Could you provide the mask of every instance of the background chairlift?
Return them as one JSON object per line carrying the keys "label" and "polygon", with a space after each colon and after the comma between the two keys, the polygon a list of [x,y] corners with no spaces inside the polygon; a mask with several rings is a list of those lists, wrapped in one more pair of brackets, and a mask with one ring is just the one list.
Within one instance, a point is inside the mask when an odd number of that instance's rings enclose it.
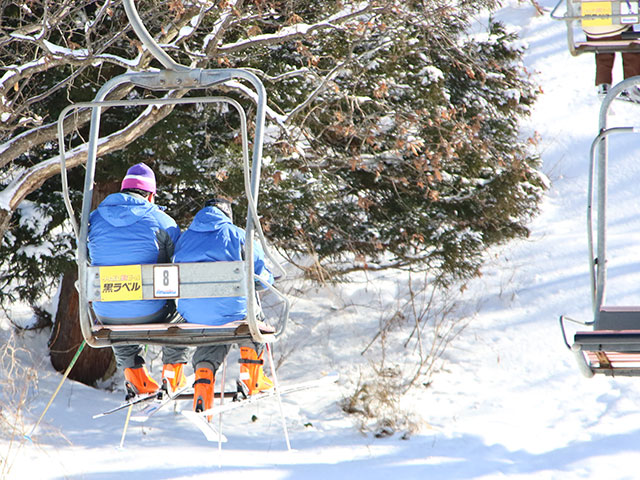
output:
{"label": "background chairlift", "polygon": [[[70,105],[61,112],[58,123],[62,184],[64,199],[77,239],[78,284],[80,325],[85,341],[92,347],[105,347],[116,344],[203,345],[238,342],[245,340],[267,343],[274,341],[285,329],[289,312],[289,300],[271,285],[266,287],[282,301],[283,307],[279,318],[272,327],[257,320],[259,308],[256,295],[253,258],[254,234],[261,242],[266,255],[277,268],[285,272],[269,252],[260,226],[257,208],[266,102],[266,93],[260,80],[253,73],[240,69],[190,69],[173,61],[156,43],[143,25],[131,0],[124,0],[125,9],[136,34],[166,69],[155,72],[126,73],[111,79],[98,91],[94,101]],[[101,107],[168,105],[189,104],[194,103],[225,103],[237,111],[241,121],[244,178],[247,206],[245,260],[236,262],[193,263],[98,267],[89,266],[87,243],[99,133]],[[247,296],[247,318],[245,322],[236,322],[219,327],[186,323],[177,324],[101,325],[95,324],[89,303],[97,300],[166,299],[216,297],[221,296]],[[243,80],[253,86],[256,104],[255,133],[251,166],[249,161],[246,116],[240,104],[231,98],[206,96],[202,97],[145,99],[114,101],[104,101],[109,93],[119,87],[128,84],[156,91],[204,89],[230,80]],[[81,217],[78,225],[70,201],[66,172],[63,121],[70,112],[80,108],[91,108],[92,112]],[[114,272],[128,275],[142,287],[135,298],[124,296],[109,297],[101,288]]]}
{"label": "background chairlift", "polygon": [[[591,377],[597,374],[624,376],[640,376],[640,306],[619,306],[607,305],[605,300],[607,276],[607,194],[608,138],[618,133],[633,134],[640,133],[640,126],[607,128],[607,117],[611,104],[620,93],[640,82],[640,77],[632,77],[614,86],[602,101],[599,120],[600,132],[592,143],[588,190],[587,225],[592,304],[594,320],[590,322],[580,322],[564,316],[559,317],[564,340],[568,348],[574,353],[580,369],[585,376]],[[565,327],[565,320],[591,327],[592,331],[579,331],[575,333],[572,346],[568,342]],[[593,215],[594,196],[596,201],[596,235],[594,240]]]}
{"label": "background chairlift", "polygon": [[[576,34],[581,38],[585,37],[582,26],[595,25],[640,25],[640,17],[638,0],[589,1],[575,0],[560,0],[549,15],[554,19],[565,21],[567,26],[567,40],[570,53],[574,56],[584,53],[640,52],[640,32],[631,30],[622,33],[622,40],[611,40],[603,39],[588,41],[576,41]],[[565,10],[563,15],[557,14],[564,2]]]}

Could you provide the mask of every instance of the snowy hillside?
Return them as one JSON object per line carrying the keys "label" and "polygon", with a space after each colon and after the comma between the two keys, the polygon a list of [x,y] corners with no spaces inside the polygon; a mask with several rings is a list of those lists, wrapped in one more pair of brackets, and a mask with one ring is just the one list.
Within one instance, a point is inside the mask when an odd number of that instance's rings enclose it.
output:
{"label": "snowy hillside", "polygon": [[[495,16],[518,31],[529,47],[524,61],[543,90],[524,135],[539,134],[544,170],[552,182],[541,214],[532,224],[532,237],[496,250],[482,277],[465,292],[465,309],[475,317],[457,340],[446,349],[444,367],[434,376],[432,384],[403,405],[421,419],[421,431],[404,440],[399,433],[385,439],[359,433],[354,419],[344,415],[337,403],[352,391],[367,360],[360,354],[373,336],[380,315],[375,306],[393,304],[396,282],[392,276],[355,283],[347,288],[310,290],[303,296],[296,292],[292,308],[292,335],[276,346],[276,357],[284,361],[279,373],[281,382],[308,380],[325,371],[340,371],[341,379],[335,386],[291,394],[283,399],[293,451],[286,451],[276,403],[271,402],[236,410],[223,418],[223,430],[229,441],[219,450],[182,417],[167,409],[142,426],[131,423],[121,450],[125,412],[93,420],[91,415],[120,404],[123,394],[66,382],[29,443],[21,437],[33,427],[61,379],[46,357],[46,334],[30,332],[14,337],[8,320],[0,315],[0,342],[13,342],[23,369],[7,372],[11,357],[0,358],[0,386],[14,398],[24,398],[15,432],[7,431],[7,424],[16,421],[7,407],[0,405],[0,478],[121,480],[130,478],[177,479],[234,478],[287,479],[528,479],[639,478],[636,447],[640,442],[640,379],[582,378],[562,339],[557,319],[561,314],[587,321],[591,312],[586,243],[586,195],[589,146],[596,133],[599,105],[593,84],[594,64],[592,56],[571,57],[566,48],[565,25],[548,17],[554,2],[543,0],[547,13],[539,17],[531,3],[512,0]],[[636,152],[640,139],[629,136],[611,144],[610,300],[629,304],[640,303],[640,260],[637,182],[640,166]],[[626,124],[640,112],[640,106],[617,103],[612,122]],[[9,315],[17,322],[27,314],[17,306]],[[156,372],[161,366],[157,358],[151,363]],[[616,81],[622,80],[618,60]]]}

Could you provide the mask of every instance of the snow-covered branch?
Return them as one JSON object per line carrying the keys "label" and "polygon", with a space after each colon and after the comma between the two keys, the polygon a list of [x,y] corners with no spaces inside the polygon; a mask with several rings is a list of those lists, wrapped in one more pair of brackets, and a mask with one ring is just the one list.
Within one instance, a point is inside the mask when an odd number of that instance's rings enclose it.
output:
{"label": "snow-covered branch", "polygon": [[302,22],[286,26],[282,28],[277,32],[272,34],[265,34],[257,35],[231,43],[220,45],[217,49],[219,53],[228,54],[259,45],[281,44],[288,41],[309,36],[320,30],[333,29],[342,29],[341,24],[361,16],[372,13],[379,10],[366,1],[365,3],[353,9],[347,9],[336,15],[334,15],[327,19],[313,24],[307,24]]}
{"label": "snow-covered branch", "polygon": [[[0,238],[4,233],[11,214],[25,197],[38,188],[48,179],[60,173],[60,156],[54,156],[26,169],[17,169],[13,178],[0,194]],[[97,151],[97,156],[99,157],[124,148],[144,133],[172,110],[171,106],[156,107],[151,105],[145,109],[131,124],[99,140]],[[87,158],[87,144],[85,143],[69,150],[65,156],[65,163],[68,169],[75,167],[85,162]]]}

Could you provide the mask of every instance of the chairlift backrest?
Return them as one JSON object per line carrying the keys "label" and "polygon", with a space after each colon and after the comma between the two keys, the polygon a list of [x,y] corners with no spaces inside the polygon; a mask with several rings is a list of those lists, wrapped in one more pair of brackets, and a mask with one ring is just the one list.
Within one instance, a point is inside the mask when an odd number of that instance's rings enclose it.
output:
{"label": "chairlift backrest", "polygon": [[[633,134],[640,133],[640,126],[608,127],[608,119],[613,101],[622,93],[636,87],[640,82],[640,77],[632,77],[621,82],[613,87],[602,101],[599,117],[599,133],[591,144],[587,203],[587,226],[593,321],[580,322],[561,315],[560,322],[565,342],[574,354],[581,372],[587,377],[591,377],[595,374],[626,376],[640,376],[640,305],[609,305],[606,300],[607,284],[607,257],[608,161],[608,139],[617,134]],[[580,331],[575,334],[573,344],[568,344],[564,324],[565,320],[592,327],[592,331]]]}
{"label": "chairlift backrest", "polygon": [[98,301],[105,302],[116,301],[226,297],[246,296],[246,286],[244,262],[240,261],[211,262],[192,263],[131,265],[103,266],[87,266],[87,300],[91,302]]}

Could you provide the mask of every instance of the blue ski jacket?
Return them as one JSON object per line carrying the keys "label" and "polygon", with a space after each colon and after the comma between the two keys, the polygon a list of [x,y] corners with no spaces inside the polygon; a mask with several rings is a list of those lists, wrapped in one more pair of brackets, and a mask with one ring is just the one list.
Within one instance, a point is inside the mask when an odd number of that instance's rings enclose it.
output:
{"label": "blue ski jacket", "polygon": [[[176,243],[180,235],[180,230],[175,221],[157,206],[138,195],[130,193],[116,193],[108,196],[90,215],[88,246],[91,264],[101,266],[139,264],[170,263]],[[166,316],[165,300],[142,300],[138,301],[93,302],[93,310],[104,323],[145,323],[164,320],[158,316]]]}
{"label": "blue ski jacket", "polygon": [[[174,259],[175,263],[229,261],[242,260],[245,241],[245,231],[234,225],[230,219],[220,210],[213,206],[207,206],[198,212],[190,226],[181,236],[176,246]],[[244,319],[246,315],[246,297],[218,297],[220,298],[182,299],[177,300],[177,311],[189,322],[210,325],[223,325],[232,321]],[[266,267],[264,261],[264,253],[260,245],[256,243],[254,247],[254,272],[261,277],[262,281],[273,283],[273,276]]]}

